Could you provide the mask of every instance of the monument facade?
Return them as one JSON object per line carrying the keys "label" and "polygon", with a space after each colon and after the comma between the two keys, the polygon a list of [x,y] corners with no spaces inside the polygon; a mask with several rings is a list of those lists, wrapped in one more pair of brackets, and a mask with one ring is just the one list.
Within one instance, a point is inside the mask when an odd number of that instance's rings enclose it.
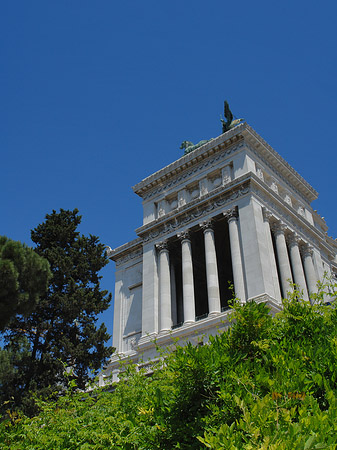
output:
{"label": "monument facade", "polygon": [[306,300],[316,289],[316,282],[323,277],[325,272],[332,276],[337,275],[337,241],[328,236],[326,223],[310,205],[317,197],[317,192],[274,150],[245,122],[198,147],[135,185],[133,190],[143,200],[143,223],[136,231],[138,238],[111,251],[108,255],[116,264],[113,342],[116,351],[99,382],[104,385],[104,376],[117,380],[120,360],[128,359],[143,366],[157,357],[155,345],[168,346],[176,337],[182,342],[190,341],[196,344],[228,326],[228,301],[233,297],[229,284],[234,285],[235,295],[243,302],[254,300],[268,303],[274,313],[281,309],[281,297],[286,296],[290,288],[289,281],[297,284]]}

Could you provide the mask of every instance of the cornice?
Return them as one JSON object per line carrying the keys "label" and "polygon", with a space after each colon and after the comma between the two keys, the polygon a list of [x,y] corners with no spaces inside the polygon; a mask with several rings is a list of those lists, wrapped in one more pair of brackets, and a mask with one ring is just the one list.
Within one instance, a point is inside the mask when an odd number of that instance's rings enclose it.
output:
{"label": "cornice", "polygon": [[310,203],[318,197],[318,193],[294,168],[271,147],[253,128],[246,124],[245,128],[242,130],[242,134],[245,140],[268,165],[270,167],[274,169],[289,186],[294,188]]}
{"label": "cornice", "polygon": [[317,248],[318,246],[324,249],[329,254],[333,253],[333,249],[326,240],[326,235],[314,226],[304,217],[298,214],[296,210],[282,199],[282,198],[263,183],[255,174],[251,173],[252,187],[252,191],[256,197],[260,199],[261,203],[267,207],[275,216],[279,220],[286,223],[290,227]]}
{"label": "cornice", "polygon": [[121,263],[131,259],[137,258],[135,257],[142,255],[142,242],[143,242],[141,238],[137,238],[114,249],[109,252],[109,258],[116,262],[116,265],[120,265]]}
{"label": "cornice", "polygon": [[310,203],[319,196],[317,191],[294,169],[251,127],[247,124],[243,123],[231,130],[211,140],[207,143],[144,179],[133,187],[134,192],[144,199],[146,199],[180,182],[197,171],[214,162],[221,158],[225,158],[239,149],[238,145],[241,140],[241,147],[246,143],[254,153],[262,159],[268,166],[279,174],[282,179],[290,187],[299,193],[304,199]]}
{"label": "cornice", "polygon": [[224,206],[229,205],[234,201],[250,192],[250,174],[246,174],[241,177],[233,181],[226,186],[226,190],[222,187],[218,188],[202,198],[197,199],[186,205],[178,211],[173,211],[162,218],[138,228],[136,232],[145,242],[158,238],[173,232],[176,233],[180,229],[200,219],[200,221],[211,212],[222,211]]}
{"label": "cornice", "polygon": [[[144,199],[166,188],[168,184],[175,184],[195,172],[197,165],[199,170],[204,167],[205,162],[209,157],[226,149],[227,151],[220,154],[223,158],[227,156],[237,149],[234,145],[238,143],[242,138],[241,132],[245,124],[241,124],[233,129],[215,138],[193,151],[144,179],[133,187],[135,193]],[[210,162],[206,162],[207,166]],[[181,174],[184,177],[180,178]]]}

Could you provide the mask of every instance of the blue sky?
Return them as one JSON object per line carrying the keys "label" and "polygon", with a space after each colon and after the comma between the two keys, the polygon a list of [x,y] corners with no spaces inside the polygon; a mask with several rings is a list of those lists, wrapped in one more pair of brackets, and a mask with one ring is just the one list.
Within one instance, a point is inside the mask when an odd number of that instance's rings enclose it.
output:
{"label": "blue sky", "polygon": [[[140,1],[88,0],[11,0],[0,4],[0,99],[1,197],[0,234],[31,244],[29,231],[43,221],[45,215],[53,210],[78,208],[83,216],[80,232],[98,235],[102,241],[114,248],[136,237],[134,229],[141,225],[141,201],[130,188],[142,179],[181,156],[180,143],[185,139],[195,142],[221,134],[219,117],[223,112],[223,101],[227,98],[234,114],[243,118],[319,192],[319,199],[312,205],[327,221],[330,236],[337,237],[336,181],[337,41],[337,3],[333,1],[254,1],[146,0]],[[103,270],[103,286],[111,291],[114,289],[113,262]],[[105,323],[112,331],[112,310],[104,314]]]}

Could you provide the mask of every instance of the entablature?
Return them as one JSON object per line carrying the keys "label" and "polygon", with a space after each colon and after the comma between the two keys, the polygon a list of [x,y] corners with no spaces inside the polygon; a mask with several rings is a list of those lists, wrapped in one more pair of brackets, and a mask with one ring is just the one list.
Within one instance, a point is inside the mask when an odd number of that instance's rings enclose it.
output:
{"label": "entablature", "polygon": [[118,247],[114,249],[109,252],[109,259],[112,259],[116,264],[118,266],[126,262],[136,258],[142,256],[142,244],[143,240],[141,238],[137,238],[133,240]]}

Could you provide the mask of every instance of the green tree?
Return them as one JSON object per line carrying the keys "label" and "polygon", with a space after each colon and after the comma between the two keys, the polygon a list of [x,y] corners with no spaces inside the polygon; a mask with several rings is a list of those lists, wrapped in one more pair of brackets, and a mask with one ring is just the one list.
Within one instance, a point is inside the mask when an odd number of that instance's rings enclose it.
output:
{"label": "green tree", "polygon": [[49,281],[52,275],[50,270],[48,261],[34,252],[34,250],[19,242],[11,240],[4,236],[0,236],[0,331],[3,331],[12,319],[17,315],[27,315],[33,311],[37,306],[41,296],[47,291]]}
{"label": "green tree", "polygon": [[39,307],[27,317],[18,316],[12,323],[5,339],[8,348],[13,347],[14,343],[26,336],[31,350],[25,356],[15,361],[16,375],[5,387],[3,395],[13,398],[16,404],[23,405],[26,411],[34,413],[34,403],[31,395],[33,391],[44,396],[56,389],[64,389],[67,378],[65,371],[71,372],[71,376],[76,379],[78,387],[84,388],[90,376],[90,372],[96,372],[111,353],[111,348],[104,346],[109,338],[104,324],[96,328],[97,315],[108,308],[112,296],[100,288],[100,277],[98,273],[108,262],[103,246],[95,235],[83,236],[76,230],[82,219],[77,210],[69,211],[61,209],[59,213],[54,211],[46,216],[46,220],[32,231],[31,238],[36,245],[35,254],[48,259],[53,276],[46,295],[40,300]]}

